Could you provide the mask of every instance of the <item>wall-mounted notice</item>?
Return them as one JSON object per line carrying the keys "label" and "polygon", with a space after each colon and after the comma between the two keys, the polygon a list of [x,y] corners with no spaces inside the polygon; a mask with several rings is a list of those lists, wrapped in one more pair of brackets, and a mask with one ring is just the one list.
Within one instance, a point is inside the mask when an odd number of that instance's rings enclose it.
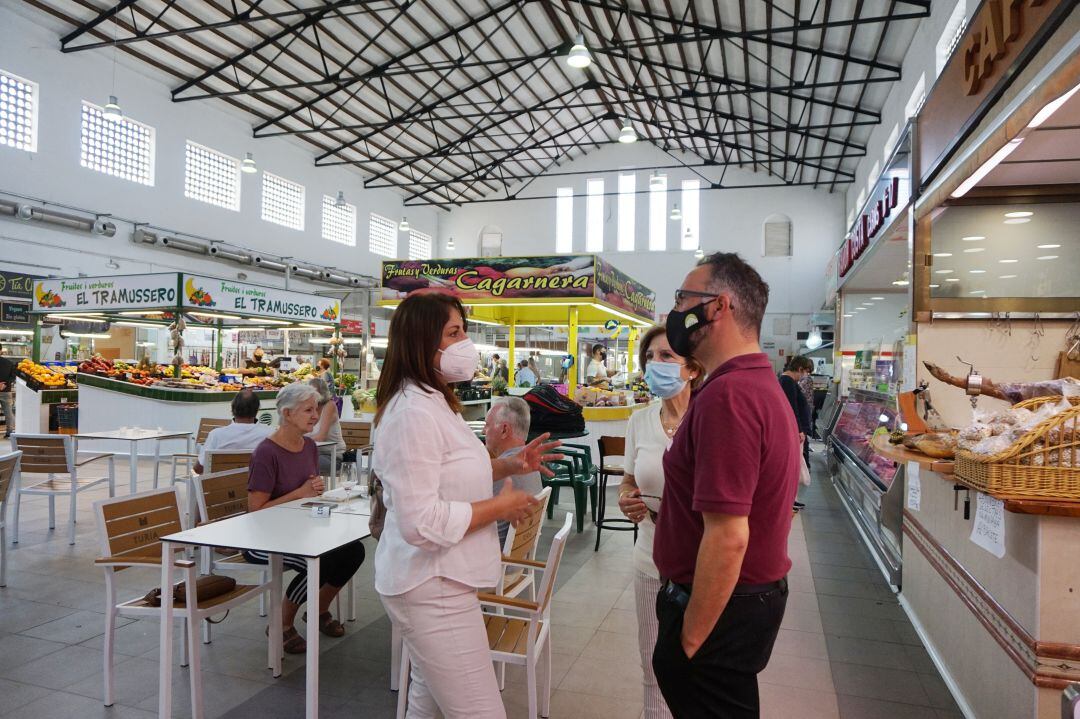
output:
{"label": "wall-mounted notice", "polygon": [[970,537],[971,541],[1000,559],[1005,556],[1005,511],[1003,501],[980,492],[977,496],[977,506],[974,526]]}
{"label": "wall-mounted notice", "polygon": [[909,510],[919,511],[921,506],[921,481],[920,474],[921,466],[916,462],[908,462],[905,475],[907,495],[906,505]]}

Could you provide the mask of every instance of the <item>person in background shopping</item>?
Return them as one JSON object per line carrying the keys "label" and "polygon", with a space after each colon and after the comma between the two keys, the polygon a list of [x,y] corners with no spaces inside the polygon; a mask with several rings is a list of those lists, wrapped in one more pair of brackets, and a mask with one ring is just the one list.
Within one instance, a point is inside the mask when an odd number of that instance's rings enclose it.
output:
{"label": "person in background shopping", "polygon": [[[797,355],[791,358],[779,378],[780,385],[788,401],[799,428],[799,435],[802,451],[803,459],[809,469],[809,439],[812,433],[811,421],[812,413],[812,404],[808,402],[800,386],[803,379],[808,379],[814,365],[808,358]],[[792,506],[795,511],[801,511],[805,505],[796,499]]]}
{"label": "person in background shopping", "polygon": [[699,360],[709,378],[696,393],[663,459],[665,486],[654,539],[653,559],[664,582],[657,599],[658,635],[652,662],[658,683],[674,717],[740,719],[760,716],[757,674],[767,665],[784,613],[788,593],[786,575],[791,566],[787,546],[800,463],[798,427],[759,342],[761,322],[768,300],[768,287],[756,270],[735,253],[716,253],[702,259],[684,279],[666,323],[666,336],[674,352]]}
{"label": "person in background shopping", "polygon": [[500,354],[496,353],[491,356],[489,367],[489,376],[494,378],[496,370],[498,369],[500,360],[501,359]]}
{"label": "person in background shopping", "polygon": [[605,364],[607,357],[607,353],[605,347],[599,343],[592,346],[591,355],[591,359],[586,371],[586,382],[590,385],[598,385],[607,382],[612,373],[609,373]]}
{"label": "person in background shopping", "polygon": [[3,412],[5,425],[5,438],[10,437],[14,429],[15,423],[14,404],[14,393],[16,364],[0,350],[0,408]]}
{"label": "person in background shopping", "polygon": [[460,415],[461,405],[450,384],[471,379],[478,362],[478,352],[466,332],[465,310],[458,298],[439,293],[417,293],[405,298],[393,313],[383,370],[378,383],[374,438],[373,472],[381,480],[387,515],[375,556],[375,587],[411,659],[411,680],[408,692],[408,718],[425,719],[440,711],[446,719],[503,719],[505,715],[477,592],[478,588],[495,586],[502,568],[496,523],[500,520],[514,522],[523,519],[539,500],[508,482],[493,496],[494,481],[541,470],[542,463],[562,456],[546,454],[559,444],[542,435],[512,456],[493,459]]}
{"label": "person in background shopping", "polygon": [[[319,421],[321,396],[312,385],[296,382],[279,390],[276,401],[280,424],[272,434],[255,448],[249,465],[248,498],[249,511],[255,511],[303,498],[318,497],[326,487],[319,475],[319,458],[316,444],[308,435]],[[363,563],[365,556],[364,545],[357,539],[320,557],[320,585],[317,625],[320,632],[331,637],[342,637],[346,629],[329,611],[330,604]],[[304,558],[286,554],[283,558],[284,568],[298,572],[287,587],[282,605],[283,647],[286,653],[297,654],[306,652],[306,642],[294,626],[296,616],[307,595],[307,564]],[[248,563],[263,564],[270,562],[267,553],[244,550],[242,554]],[[306,618],[309,628],[317,624]]]}
{"label": "person in background shopping", "polygon": [[347,448],[340,425],[340,416],[332,395],[325,381],[319,378],[311,378],[307,383],[319,393],[319,417],[318,422],[308,436],[316,442],[330,441],[335,444],[319,448],[319,470],[321,475],[329,475],[333,470],[332,464],[335,448],[339,462]]}
{"label": "person in background shopping", "polygon": [[254,369],[265,368],[269,366],[264,360],[264,349],[260,346],[256,346],[252,353],[251,357],[246,362],[246,369]]}
{"label": "person in background shopping", "polygon": [[538,363],[539,353],[531,353],[527,360],[529,370],[533,372],[534,376],[537,378],[535,384],[539,383],[542,374]]}
{"label": "person in background shopping", "polygon": [[509,381],[509,373],[506,360],[498,359],[497,364],[494,370],[493,379],[501,379],[507,382]]}
{"label": "person in background shopping", "polygon": [[519,363],[515,377],[515,382],[518,387],[535,387],[538,381],[538,377],[529,366],[528,360],[523,360]]}
{"label": "person in background shopping", "polygon": [[[519,397],[506,397],[494,402],[485,419],[484,435],[486,447],[491,458],[502,458],[511,457],[519,453],[526,445],[531,419],[531,415],[528,403]],[[498,480],[494,483],[493,491],[496,495],[500,493],[505,482],[510,481],[514,487],[533,495],[539,494],[543,489],[540,471],[535,471]],[[504,545],[510,524],[508,521],[500,520],[497,524],[500,546]]]}
{"label": "person in background shopping", "polygon": [[335,382],[332,370],[332,364],[329,358],[323,357],[318,360],[318,377],[326,383],[327,387],[331,389],[335,387]]}
{"label": "person in background shopping", "polygon": [[806,448],[806,456],[808,460],[810,450],[809,443],[809,439],[817,437],[816,429],[817,411],[815,397],[814,381],[812,377],[815,368],[812,360],[805,358],[811,363],[809,370],[798,383],[800,390],[806,399],[810,414],[809,431],[806,436],[807,441]]}
{"label": "person in background shopping", "polygon": [[663,719],[671,716],[657,684],[652,665],[652,657],[657,637],[656,598],[661,586],[659,574],[652,558],[654,523],[664,485],[662,458],[689,406],[691,394],[704,380],[704,370],[695,359],[682,357],[671,350],[663,327],[656,326],[647,331],[640,342],[639,365],[645,369],[645,378],[651,393],[662,400],[632,414],[626,432],[623,480],[619,488],[619,506],[626,517],[639,524],[639,533],[634,547],[635,591],[638,626],[638,639],[643,671],[645,719]]}
{"label": "person in background shopping", "polygon": [[272,427],[257,422],[257,416],[260,406],[260,400],[252,389],[243,389],[236,393],[231,403],[232,422],[228,425],[211,430],[201,446],[193,469],[197,475],[204,472],[208,451],[221,450],[238,450],[242,451],[253,450],[272,433]]}

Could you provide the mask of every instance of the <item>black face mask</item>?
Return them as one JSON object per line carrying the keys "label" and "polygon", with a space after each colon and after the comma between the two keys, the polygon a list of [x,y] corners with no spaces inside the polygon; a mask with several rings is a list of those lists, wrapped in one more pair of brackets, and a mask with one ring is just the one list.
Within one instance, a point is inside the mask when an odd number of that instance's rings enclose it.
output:
{"label": "black face mask", "polygon": [[606,352],[601,352],[600,354],[599,352],[599,357],[600,361],[606,361],[607,357],[607,356]]}
{"label": "black face mask", "polygon": [[684,311],[673,310],[669,312],[666,323],[666,336],[671,349],[677,354],[683,357],[688,357],[692,356],[693,346],[692,337],[695,332],[709,324],[705,314],[705,307],[707,303],[703,302],[688,310]]}

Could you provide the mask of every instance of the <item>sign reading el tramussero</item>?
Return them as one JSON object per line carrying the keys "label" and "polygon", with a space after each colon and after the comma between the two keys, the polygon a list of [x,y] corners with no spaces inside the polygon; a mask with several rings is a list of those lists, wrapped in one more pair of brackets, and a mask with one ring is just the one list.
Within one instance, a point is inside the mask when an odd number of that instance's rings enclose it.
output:
{"label": "sign reading el tramussero", "polygon": [[184,274],[182,289],[183,307],[190,309],[199,309],[217,312],[234,313],[301,322],[305,321],[336,324],[340,322],[340,307],[337,299],[242,283],[210,277]]}
{"label": "sign reading el tramussero", "polygon": [[177,276],[174,272],[153,274],[106,277],[88,277],[41,280],[35,283],[33,294],[33,311],[104,311],[116,309],[158,309],[176,307],[178,298]]}

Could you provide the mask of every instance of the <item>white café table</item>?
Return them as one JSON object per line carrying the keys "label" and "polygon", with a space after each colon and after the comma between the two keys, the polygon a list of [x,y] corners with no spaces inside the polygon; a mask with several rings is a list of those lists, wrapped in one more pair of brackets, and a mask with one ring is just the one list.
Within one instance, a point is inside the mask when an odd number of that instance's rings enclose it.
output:
{"label": "white caf\u00e9 table", "polygon": [[188,440],[193,433],[189,431],[176,431],[125,427],[115,430],[81,433],[74,435],[77,440],[94,440],[125,441],[130,443],[129,467],[130,475],[130,490],[133,495],[137,491],[138,442],[154,440],[154,486],[158,484],[160,457],[160,444],[162,440],[175,439],[181,439]]}
{"label": "white caf\u00e9 table", "polygon": [[[317,612],[320,583],[319,556],[352,542],[370,536],[367,515],[331,511],[331,517],[319,518],[311,516],[310,510],[292,506],[309,500],[298,500],[287,505],[281,505],[234,517],[162,537],[162,586],[170,586],[172,582],[171,554],[177,545],[222,547],[231,549],[266,552],[271,555],[272,581],[277,588],[281,586],[282,563],[279,556],[287,554],[305,558],[307,565],[307,604],[309,617],[316,617],[316,622],[309,622],[306,659],[306,718],[313,719],[318,716],[319,656],[319,632],[317,628]],[[159,717],[166,719],[171,716],[172,692],[173,622],[163,619],[171,614],[173,602],[171,592],[163,592],[160,637]],[[276,655],[280,657],[281,637],[280,596],[272,596],[269,622]],[[276,676],[280,676],[280,660],[274,666]]]}

